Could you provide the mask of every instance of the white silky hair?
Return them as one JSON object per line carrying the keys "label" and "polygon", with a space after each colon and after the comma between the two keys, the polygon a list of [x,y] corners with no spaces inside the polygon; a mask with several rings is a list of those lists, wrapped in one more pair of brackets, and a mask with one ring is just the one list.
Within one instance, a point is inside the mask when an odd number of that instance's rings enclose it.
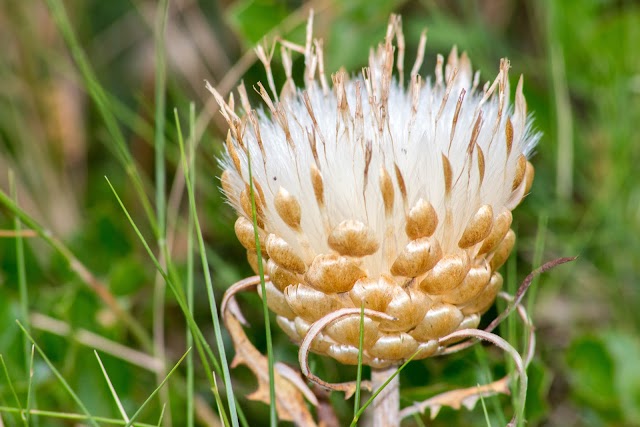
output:
{"label": "white silky hair", "polygon": [[[300,235],[281,219],[274,205],[275,196],[283,190],[297,199],[301,208],[300,228],[316,254],[331,253],[327,240],[332,228],[345,220],[357,220],[367,225],[387,249],[363,258],[361,267],[371,275],[388,272],[393,259],[386,254],[399,252],[410,241],[404,232],[407,212],[421,199],[432,204],[440,221],[434,235],[446,254],[463,251],[456,245],[469,221],[482,205],[491,205],[494,213],[513,209],[524,194],[515,194],[512,186],[520,154],[529,156],[540,137],[532,128],[522,93],[522,80],[518,83],[514,107],[509,104],[508,61],[503,61],[497,78],[478,91],[467,55],[458,56],[454,47],[444,70],[436,68],[435,84],[414,74],[406,87],[391,76],[394,52],[388,39],[371,57],[368,69],[351,79],[342,73],[334,74],[334,85],[329,91],[316,79],[308,81],[304,89],[291,90],[265,109],[245,113],[254,115],[256,121],[245,120],[230,138],[236,153],[227,150],[221,161],[223,167],[230,172],[229,183],[235,191],[226,196],[239,213],[243,211],[237,195],[249,184],[248,164],[250,156],[253,179],[264,193],[265,211],[264,231],[281,236],[294,250],[301,251]],[[394,185],[392,212],[387,214],[380,184],[383,175],[391,176]],[[324,212],[318,203],[311,178],[311,168],[319,169],[324,189]],[[511,138],[505,130],[509,125],[513,129]],[[234,161],[234,155],[239,159],[240,171]],[[451,185],[447,193],[447,173]],[[443,66],[440,56],[437,67]]]}

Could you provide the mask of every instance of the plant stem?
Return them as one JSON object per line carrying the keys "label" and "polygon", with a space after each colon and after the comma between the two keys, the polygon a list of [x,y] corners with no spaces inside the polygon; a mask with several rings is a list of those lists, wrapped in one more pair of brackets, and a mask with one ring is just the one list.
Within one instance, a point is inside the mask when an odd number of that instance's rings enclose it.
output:
{"label": "plant stem", "polygon": [[[399,402],[400,391],[399,384],[399,375],[396,375],[384,388],[372,403],[372,408],[367,426],[372,427],[398,427],[400,423],[399,411],[400,407]],[[392,366],[382,369],[372,369],[371,373],[372,389],[374,391],[381,387],[398,368],[397,366]]]}

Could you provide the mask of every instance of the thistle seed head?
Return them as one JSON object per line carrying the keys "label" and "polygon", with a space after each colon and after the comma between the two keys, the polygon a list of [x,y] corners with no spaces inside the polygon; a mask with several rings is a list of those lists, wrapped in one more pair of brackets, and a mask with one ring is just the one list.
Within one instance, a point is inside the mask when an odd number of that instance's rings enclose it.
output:
{"label": "thistle seed head", "polygon": [[[363,307],[390,315],[394,320],[365,317],[363,362],[377,368],[401,363],[418,351],[417,358],[430,357],[450,344],[439,339],[458,329],[478,326],[481,314],[491,306],[503,282],[498,270],[506,260],[515,242],[511,212],[529,191],[535,173],[527,159],[539,138],[532,130],[520,79],[516,87],[514,104],[510,105],[509,62],[502,59],[496,78],[479,88],[479,72],[473,73],[469,57],[453,48],[446,61],[438,55],[434,78],[419,76],[426,37],[423,33],[417,59],[405,85],[404,80],[404,40],[399,16],[391,16],[385,41],[369,54],[369,66],[353,77],[342,70],[331,76],[332,87],[326,81],[321,41],[312,39],[310,18],[305,46],[280,42],[287,81],[278,93],[271,74],[270,57],[261,46],[256,51],[266,67],[270,92],[259,82],[256,88],[268,108],[251,109],[244,86],[238,88],[244,114],[235,114],[233,98],[227,102],[210,86],[230,127],[223,159],[222,189],[239,216],[234,229],[255,267],[256,249],[252,217],[249,165],[251,159],[258,234],[268,271],[267,300],[281,327],[295,343],[301,341],[313,323],[338,309]],[[315,338],[312,350],[351,365],[357,363],[360,321],[359,315],[338,319]],[[296,88],[291,75],[291,53],[302,52],[305,61],[304,88]]]}

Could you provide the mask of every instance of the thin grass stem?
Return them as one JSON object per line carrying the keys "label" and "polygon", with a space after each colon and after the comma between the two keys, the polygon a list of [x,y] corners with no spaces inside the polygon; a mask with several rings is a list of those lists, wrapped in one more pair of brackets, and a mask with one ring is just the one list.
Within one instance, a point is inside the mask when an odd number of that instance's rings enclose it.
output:
{"label": "thin grass stem", "polygon": [[[93,421],[107,425],[126,425],[126,422],[120,419],[115,419],[106,417],[85,415],[81,414],[61,412],[46,410],[31,409],[28,413],[29,415],[45,417],[46,418],[60,419],[72,421]],[[9,413],[20,414],[25,413],[23,409],[4,406],[0,406],[0,413]],[[136,423],[131,424],[131,427],[157,427],[153,424],[136,422]]]}
{"label": "thin grass stem", "polygon": [[129,419],[124,408],[120,399],[114,387],[98,353],[95,349],[94,353],[99,364],[108,386],[114,400],[122,417],[125,422],[129,422]]}
{"label": "thin grass stem", "polygon": [[252,216],[258,263],[258,273],[260,277],[260,282],[262,298],[263,314],[265,326],[266,339],[268,363],[269,377],[270,413],[270,427],[277,427],[276,395],[275,386],[274,356],[273,351],[269,311],[267,300],[267,295],[261,246],[258,233],[257,216],[257,212],[255,198],[255,192],[253,180],[252,167],[250,152],[247,152],[247,158]]}
{"label": "thin grass stem", "polygon": [[214,380],[209,361],[210,360],[216,372],[220,373],[221,369],[209,345],[187,307],[183,290],[175,285],[172,280],[160,265],[158,260],[151,249],[149,245],[127,210],[115,189],[107,177],[105,178],[124,213],[144,247],[156,268],[167,282],[175,297],[183,313],[192,332],[196,336],[195,344],[205,369],[205,373],[212,385]]}
{"label": "thin grass stem", "polygon": [[125,427],[130,427],[135,420],[145,408],[148,403],[149,403],[177,369],[180,365],[186,356],[190,353],[191,349],[189,348],[177,362],[174,366],[168,373],[164,380],[157,387],[132,416],[129,421],[125,425]]}
{"label": "thin grass stem", "polygon": [[[61,374],[55,367],[43,351],[37,344],[27,329],[22,324],[20,321],[16,321],[19,327],[28,338],[37,352],[43,359],[54,375],[62,385],[72,399],[78,406],[86,416],[86,420],[95,427],[99,427],[98,423],[90,413],[76,393],[73,390]],[[31,409],[29,405],[30,400],[28,396],[26,408],[27,414],[31,414]],[[31,374],[29,384],[29,389],[31,389],[31,380],[32,374]],[[33,351],[32,353],[32,361],[33,359]],[[33,371],[31,365],[31,372]]]}
{"label": "thin grass stem", "polygon": [[2,366],[9,388],[19,410],[20,417],[19,417],[22,421],[25,427],[28,427],[28,416],[30,415],[28,411],[24,411],[21,404],[14,387],[6,365],[3,357],[0,353],[0,363]]}
{"label": "thin grass stem", "polygon": [[[167,248],[166,231],[166,190],[165,149],[165,116],[166,100],[165,96],[166,84],[165,33],[168,9],[168,0],[159,0],[156,23],[154,30],[155,40],[155,115],[154,138],[155,170],[155,211],[157,224],[156,235],[160,264],[166,271],[170,256]],[[154,355],[164,361],[166,357],[165,350],[165,308],[166,282],[156,273],[153,298],[153,329]],[[170,402],[170,388],[162,388],[159,394],[160,398],[168,412],[168,416],[164,419],[165,426],[171,427],[171,405],[165,405]],[[160,384],[165,373],[164,369],[157,373],[156,380]]]}
{"label": "thin grass stem", "polygon": [[[178,134],[178,139],[185,178],[191,213],[194,222],[201,260],[208,296],[215,337],[220,359],[221,368],[227,394],[231,422],[234,427],[239,427],[239,422],[234,393],[233,392],[231,378],[223,340],[219,317],[211,278],[211,274],[206,256],[206,252],[204,241],[195,203],[195,191],[190,179],[190,171],[185,153],[184,142],[182,135],[179,118],[176,109],[174,112]],[[192,122],[190,118],[190,127]]]}
{"label": "thin grass stem", "polygon": [[[187,258],[186,262],[187,274],[186,283],[187,305],[189,311],[193,316],[194,296],[194,219],[190,209],[187,214]],[[194,370],[193,355],[189,354],[186,360],[186,402],[187,406],[186,411],[186,421],[187,427],[194,427]],[[189,172],[192,186],[196,186],[196,177],[194,165],[195,161],[194,151],[193,130],[192,122],[195,111],[194,103],[192,102],[189,109],[190,117],[190,128],[188,148],[189,154]],[[191,346],[193,342],[193,335],[187,325],[186,336],[187,347]]]}
{"label": "thin grass stem", "polygon": [[[16,258],[19,294],[21,320],[24,324],[27,330],[31,332],[31,326],[29,316],[29,301],[26,277],[26,270],[24,244],[24,239],[22,235],[22,223],[17,215],[14,218],[15,241],[16,249]],[[27,337],[23,335],[24,367],[30,378],[29,383],[28,405],[35,404],[36,396],[31,394],[31,378],[33,374],[32,366],[33,358],[33,350],[30,345]],[[18,196],[15,181],[15,177],[12,171],[9,171],[9,184],[11,195],[16,205],[19,206]],[[32,424],[36,426],[39,424],[36,418],[32,420]],[[25,423],[28,424],[30,420],[26,418]]]}

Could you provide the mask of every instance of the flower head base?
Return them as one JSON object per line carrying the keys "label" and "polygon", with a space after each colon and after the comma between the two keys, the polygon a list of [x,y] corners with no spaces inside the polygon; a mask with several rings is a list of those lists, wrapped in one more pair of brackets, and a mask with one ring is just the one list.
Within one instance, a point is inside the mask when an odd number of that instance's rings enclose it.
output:
{"label": "flower head base", "polygon": [[[502,59],[496,80],[478,88],[479,73],[473,74],[469,58],[453,49],[446,62],[438,55],[434,81],[417,74],[422,62],[425,37],[405,88],[403,81],[404,40],[399,18],[392,17],[384,43],[369,55],[369,66],[354,78],[341,71],[333,75],[331,89],[324,75],[321,41],[312,41],[310,30],[304,47],[283,41],[282,51],[287,80],[279,96],[270,82],[271,96],[260,83],[257,87],[269,110],[251,110],[244,87],[238,88],[245,115],[241,118],[234,112],[233,97],[228,104],[212,89],[230,126],[223,160],[222,189],[240,216],[235,225],[236,234],[248,253],[249,261],[255,266],[256,256],[248,166],[251,159],[259,238],[267,260],[267,304],[277,315],[278,323],[294,342],[300,343],[315,322],[343,308],[365,308],[387,316],[365,316],[363,362],[377,368],[401,363],[417,352],[416,359],[438,354],[450,343],[440,339],[455,330],[477,327],[481,314],[491,306],[503,281],[497,269],[505,262],[515,242],[510,213],[530,190],[534,173],[527,159],[538,138],[530,129],[520,78],[513,108],[509,104],[508,61]],[[351,365],[358,363],[360,315],[351,315],[334,320],[312,340],[312,350]],[[305,89],[296,89],[291,76],[291,50],[305,54]],[[268,57],[260,47],[257,52],[267,67],[272,82]],[[395,62],[399,78],[392,76]]]}

